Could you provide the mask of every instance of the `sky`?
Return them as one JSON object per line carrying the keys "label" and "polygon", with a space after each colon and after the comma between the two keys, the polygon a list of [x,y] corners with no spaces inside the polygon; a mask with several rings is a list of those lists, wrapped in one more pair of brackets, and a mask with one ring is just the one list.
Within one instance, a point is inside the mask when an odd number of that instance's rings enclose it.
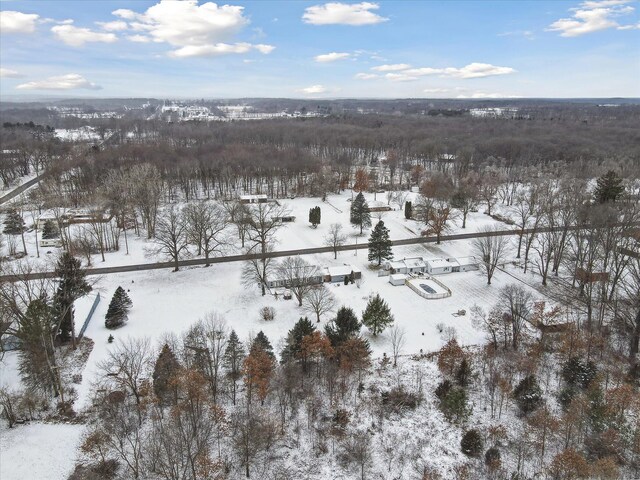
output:
{"label": "sky", "polygon": [[569,98],[640,97],[640,2],[636,0],[532,1],[406,1],[392,0],[375,2],[233,1],[227,4],[195,0],[114,1],[60,1],[0,0],[0,95],[51,95],[108,97],[211,98],[254,97],[337,98]]}

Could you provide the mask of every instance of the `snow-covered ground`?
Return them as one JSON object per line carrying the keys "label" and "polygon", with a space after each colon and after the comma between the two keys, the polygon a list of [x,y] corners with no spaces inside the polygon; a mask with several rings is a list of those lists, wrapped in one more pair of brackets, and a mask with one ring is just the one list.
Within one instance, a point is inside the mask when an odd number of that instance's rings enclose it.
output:
{"label": "snow-covered ground", "polygon": [[76,459],[76,451],[79,446],[84,426],[73,424],[55,424],[33,423],[10,429],[0,428],[0,479],[5,480],[24,480],[39,479],[64,480],[73,471]]}

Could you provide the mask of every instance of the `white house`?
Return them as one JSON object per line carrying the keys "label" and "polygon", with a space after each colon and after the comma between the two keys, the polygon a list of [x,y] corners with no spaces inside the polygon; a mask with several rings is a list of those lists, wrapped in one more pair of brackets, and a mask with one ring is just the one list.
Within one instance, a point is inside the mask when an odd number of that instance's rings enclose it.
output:
{"label": "white house", "polygon": [[258,194],[256,195],[242,195],[238,198],[240,199],[240,203],[246,204],[263,203],[267,203],[268,199],[267,195],[262,194]]}
{"label": "white house", "polygon": [[407,267],[404,261],[391,261],[386,263],[385,267],[391,271],[391,274],[404,274],[408,273]]}
{"label": "white house", "polygon": [[473,256],[468,256],[466,257],[459,257],[455,259],[455,260],[458,265],[458,270],[452,270],[455,271],[463,272],[470,271],[474,271],[479,270],[479,263],[477,259]]}
{"label": "white house", "polygon": [[354,280],[360,279],[362,274],[360,269],[352,265],[343,265],[341,266],[329,267],[325,269],[324,281],[327,282],[337,283],[338,282],[344,282],[345,277],[350,277],[352,273]]}
{"label": "white house", "polygon": [[409,258],[404,259],[405,266],[406,264],[407,273],[415,273],[424,272],[427,270],[427,266],[423,258],[419,257]]}
{"label": "white house", "polygon": [[445,259],[427,259],[426,262],[427,269],[427,273],[434,275],[440,274],[451,273],[452,271],[452,264]]}

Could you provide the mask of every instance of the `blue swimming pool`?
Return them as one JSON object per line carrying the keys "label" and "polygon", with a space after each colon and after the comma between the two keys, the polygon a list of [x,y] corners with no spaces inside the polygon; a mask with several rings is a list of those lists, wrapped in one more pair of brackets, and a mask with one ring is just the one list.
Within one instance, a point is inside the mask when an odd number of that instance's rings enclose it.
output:
{"label": "blue swimming pool", "polygon": [[420,284],[420,287],[428,293],[431,294],[435,294],[436,292],[434,289],[429,286],[425,284]]}

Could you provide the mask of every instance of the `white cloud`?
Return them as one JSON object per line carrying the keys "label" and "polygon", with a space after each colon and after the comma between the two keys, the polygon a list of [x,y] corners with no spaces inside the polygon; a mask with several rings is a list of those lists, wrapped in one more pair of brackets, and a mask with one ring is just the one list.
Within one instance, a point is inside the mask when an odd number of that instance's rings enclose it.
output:
{"label": "white cloud", "polygon": [[352,56],[350,53],[346,53],[330,52],[332,53],[318,55],[314,57],[315,62],[323,63],[334,62],[334,61],[347,59]]}
{"label": "white cloud", "polygon": [[413,76],[405,74],[406,73],[402,72],[400,73],[389,73],[385,74],[385,77],[390,80],[393,81],[397,82],[412,81],[418,80],[418,77]]}
{"label": "white cloud", "polygon": [[433,94],[448,93],[450,90],[446,88],[426,88],[428,89],[424,89],[423,92],[429,94]]}
{"label": "white cloud", "polygon": [[372,79],[379,78],[379,75],[375,74],[367,73],[357,73],[355,76],[356,79],[364,80],[368,80]]}
{"label": "white cloud", "polygon": [[126,22],[119,20],[108,22],[96,22],[97,25],[101,26],[102,29],[108,31],[120,31],[127,30],[128,26]]}
{"label": "white cloud", "polygon": [[298,92],[310,95],[326,93],[328,90],[325,86],[321,85],[314,85],[298,90]]}
{"label": "white cloud", "polygon": [[80,75],[74,73],[60,76],[53,76],[43,80],[29,82],[16,86],[16,89],[35,90],[60,90],[81,89],[98,90],[102,88],[94,83],[90,82]]}
{"label": "white cloud", "polygon": [[35,31],[36,22],[38,21],[40,15],[34,14],[27,14],[15,11],[0,11],[0,31],[2,34],[21,33],[31,33]]}
{"label": "white cloud", "polygon": [[275,47],[268,45],[254,45],[247,43],[237,43],[233,44],[221,43],[216,44],[198,45],[189,45],[169,52],[169,56],[176,58],[181,58],[207,56],[216,56],[232,54],[242,54],[247,53],[255,49],[264,54],[270,53]]}
{"label": "white cloud", "polygon": [[51,31],[62,41],[69,46],[80,47],[89,42],[93,42],[112,43],[118,40],[114,33],[108,33],[96,32],[84,27],[79,27],[69,24],[57,25],[51,28]]}
{"label": "white cloud", "polygon": [[571,18],[562,18],[552,23],[546,30],[560,32],[560,36],[567,37],[573,37],[604,30],[612,28],[620,30],[625,30],[638,27],[635,25],[621,25],[613,18],[631,14],[636,10],[631,6],[627,5],[631,0],[608,0],[590,1],[588,0],[581,3],[579,7],[570,9],[573,13]]}
{"label": "white cloud", "polygon": [[380,65],[375,67],[372,67],[372,70],[382,72],[391,72],[396,71],[405,70],[411,67],[411,65],[407,64],[388,64],[384,65]]}
{"label": "white cloud", "polygon": [[511,74],[517,71],[510,67],[495,66],[490,64],[475,62],[460,68],[453,67],[441,68],[433,68],[429,67],[409,69],[403,70],[402,73],[406,75],[413,76],[439,75],[442,77],[448,77],[466,79],[479,78],[491,76]]}
{"label": "white cloud", "polygon": [[0,78],[20,78],[25,76],[23,75],[18,72],[14,70],[4,68],[0,68]]}
{"label": "white cloud", "polygon": [[215,56],[227,54],[240,54],[255,50],[265,54],[270,53],[275,47],[263,44],[235,43],[231,41],[249,22],[244,16],[244,7],[228,5],[219,6],[211,1],[199,5],[197,0],[186,0],[180,1],[162,0],[142,13],[127,9],[119,9],[112,12],[115,16],[129,21],[130,29],[141,33],[128,39],[140,42],[147,38],[156,43],[166,43],[176,48],[168,54],[175,58],[202,56]]}
{"label": "white cloud", "polygon": [[130,35],[126,37],[129,40],[133,42],[142,43],[147,43],[151,42],[151,38],[143,35],[137,34],[133,35]]}
{"label": "white cloud", "polygon": [[354,4],[348,4],[336,2],[332,2],[321,5],[316,5],[307,8],[302,18],[305,23],[316,25],[328,25],[337,24],[357,26],[376,24],[389,20],[371,11],[379,9],[379,5],[375,3],[365,2]]}
{"label": "white cloud", "polygon": [[533,40],[535,39],[534,32],[529,30],[518,30],[516,31],[512,31],[504,32],[497,35],[501,37],[512,36],[518,37],[519,36],[523,37],[528,40]]}

